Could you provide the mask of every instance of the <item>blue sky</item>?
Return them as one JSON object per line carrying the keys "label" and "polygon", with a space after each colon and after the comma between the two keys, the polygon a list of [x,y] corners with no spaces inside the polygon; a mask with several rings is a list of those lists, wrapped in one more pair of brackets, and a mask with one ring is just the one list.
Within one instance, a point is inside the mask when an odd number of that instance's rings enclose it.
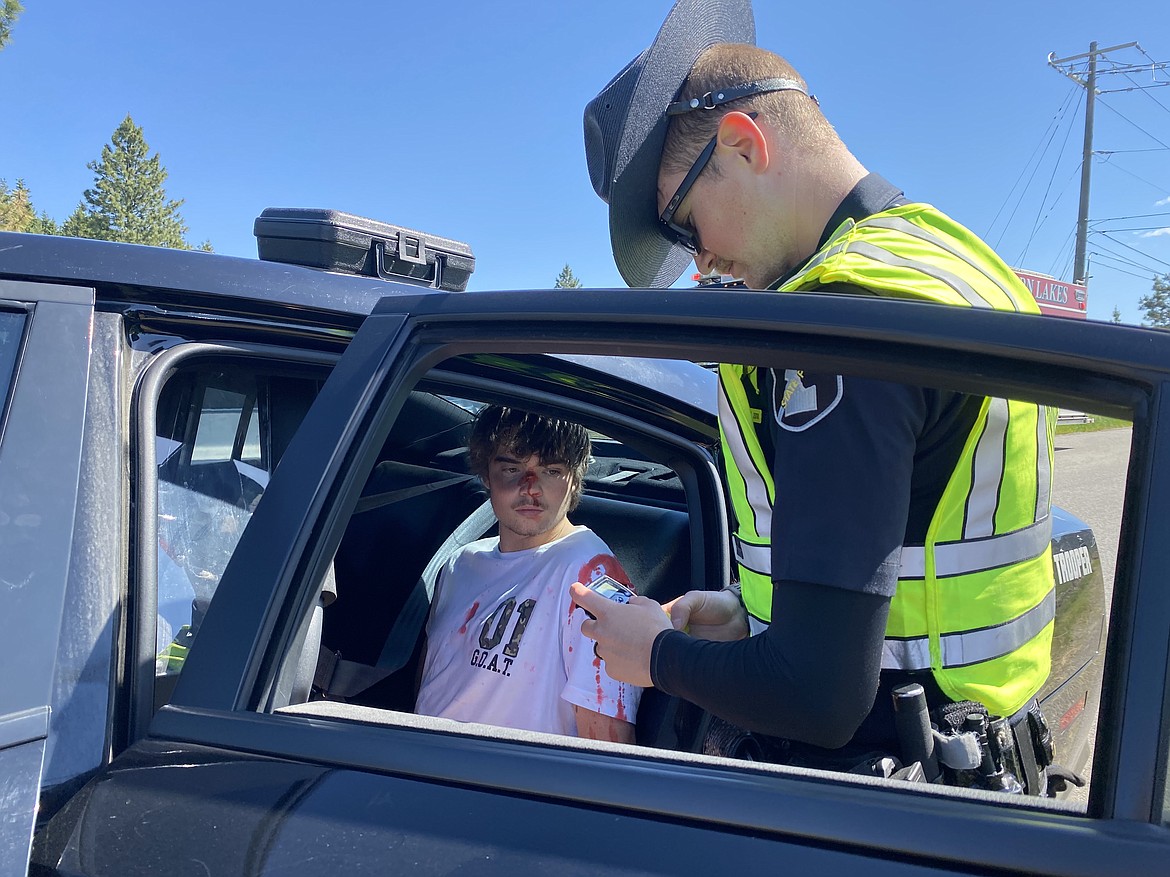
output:
{"label": "blue sky", "polygon": [[[623,286],[610,254],[606,209],[590,187],[584,161],[581,117],[585,102],[652,39],[671,5],[667,0],[592,0],[586,3],[438,0],[427,3],[270,0],[188,3],[24,0],[26,8],[0,58],[0,178],[26,180],[35,207],[62,221],[94,179],[87,167],[128,112],[169,171],[168,196],[185,199],[181,211],[193,243],[209,239],[217,252],[255,258],[254,218],[269,205],[341,209],[468,242],[478,261],[469,289],[550,287],[565,262],[588,286]],[[1170,32],[1164,0],[1032,2],[801,4],[756,0],[757,43],[788,57],[809,81],[827,115],[859,160],[921,200],[933,203],[990,241],[1010,264],[1070,279],[1083,131],[1084,90],[1046,64],[1050,52],[1058,58],[1134,41],[1142,46],[1109,56],[1131,64],[1170,60]],[[1092,191],[1090,259],[1089,317],[1137,322],[1154,273],[1170,272],[1170,88],[1137,89],[1170,74],[1150,70],[1101,81],[1101,88],[1131,88],[1098,98],[1095,127]]]}

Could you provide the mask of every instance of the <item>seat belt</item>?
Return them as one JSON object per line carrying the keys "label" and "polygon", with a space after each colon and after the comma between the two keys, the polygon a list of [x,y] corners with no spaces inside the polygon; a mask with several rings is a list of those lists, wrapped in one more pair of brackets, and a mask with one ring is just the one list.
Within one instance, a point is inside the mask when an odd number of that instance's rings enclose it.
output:
{"label": "seat belt", "polygon": [[349,698],[361,693],[402,668],[411,656],[428,614],[439,572],[453,554],[488,531],[496,519],[489,498],[456,527],[430,559],[408,597],[393,625],[376,664],[372,665],[342,659],[339,653],[321,647],[314,684],[328,698]]}
{"label": "seat belt", "polygon": [[459,475],[444,480],[420,484],[415,486],[361,497],[354,509],[355,514],[361,513],[382,507],[430,492],[474,480],[475,476]]}

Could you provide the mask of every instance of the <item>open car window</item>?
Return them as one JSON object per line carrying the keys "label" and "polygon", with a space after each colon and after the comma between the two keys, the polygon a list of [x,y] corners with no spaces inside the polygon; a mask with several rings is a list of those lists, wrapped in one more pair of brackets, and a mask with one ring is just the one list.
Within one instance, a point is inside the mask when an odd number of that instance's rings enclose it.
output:
{"label": "open car window", "polygon": [[[278,472],[223,578],[231,608],[193,649],[178,704],[203,710],[199,733],[180,713],[161,712],[153,730],[224,746],[233,733],[211,720],[218,710],[252,723],[250,750],[370,773],[470,785],[501,795],[568,797],[606,807],[637,807],[633,776],[699,785],[708,793],[685,801],[656,797],[652,808],[664,818],[726,821],[730,801],[754,833],[809,831],[829,844],[877,844],[870,820],[880,812],[884,843],[950,855],[941,839],[959,824],[989,827],[1003,807],[1047,814],[1018,824],[1020,840],[1052,852],[1057,840],[1076,846],[1065,819],[1102,818],[1162,823],[1166,750],[1161,704],[1166,658],[1162,613],[1169,609],[1153,590],[1142,589],[1139,556],[1160,564],[1157,546],[1142,538],[1143,517],[1161,497],[1145,488],[1161,469],[1155,449],[1164,438],[1157,363],[1100,367],[1107,354],[1095,327],[1059,327],[1032,335],[1032,319],[876,302],[788,299],[780,303],[727,293],[761,321],[753,332],[721,327],[701,299],[673,325],[590,319],[570,299],[537,330],[522,319],[485,326],[477,309],[491,309],[484,299],[434,304],[435,318],[399,316],[391,302],[360,331],[289,450],[298,475]],[[607,380],[605,365],[587,372],[533,351],[580,353],[586,345],[566,336],[589,338],[590,355],[652,353],[673,357],[688,344],[702,363],[737,357],[782,370],[791,359],[866,379],[910,381],[933,391],[985,393],[1054,409],[1052,527],[1037,556],[1049,565],[1053,583],[1040,611],[1015,629],[1052,641],[1052,666],[1039,693],[1067,791],[1058,801],[990,791],[975,784],[937,785],[706,754],[703,735],[710,716],[670,697],[661,698],[657,725],[639,726],[637,745],[594,743],[420,716],[411,711],[415,674],[407,663],[358,693],[322,697],[316,686],[321,648],[351,663],[377,667],[394,623],[435,550],[483,498],[466,467],[466,435],[473,404],[499,402],[577,420],[601,438],[585,495],[611,524],[618,559],[646,545],[642,577],[665,585],[660,600],[693,588],[722,588],[731,573],[726,497],[720,488],[714,411],[666,398],[646,381]],[[943,634],[994,648],[1001,631],[977,627]],[[322,583],[333,573],[338,595],[314,633]],[[820,820],[805,809],[813,789],[834,817]],[[240,635],[263,629],[272,631],[249,646]],[[1007,853],[979,853],[1008,868]]]}
{"label": "open car window", "polygon": [[[594,458],[586,475],[584,498],[569,520],[590,527],[610,545],[638,591],[664,603],[689,590],[723,586],[729,573],[707,575],[728,562],[728,525],[709,495],[717,490],[713,418],[700,430],[657,433],[650,423],[639,426],[567,395],[559,399],[523,386],[533,363],[499,356],[491,380],[462,360],[441,364],[412,389],[373,462],[333,560],[338,599],[325,610],[320,644],[338,663],[318,671],[309,696],[302,704],[268,702],[284,713],[338,716],[370,722],[416,721],[413,700],[425,643],[418,625],[406,628],[407,644],[399,618],[418,594],[420,576],[451,535],[465,525],[487,499],[480,482],[469,474],[466,444],[473,412],[490,400],[534,407],[587,423],[594,437]],[[1076,810],[1086,808],[1104,655],[1106,603],[1111,587],[1132,428],[1128,421],[1067,409],[1051,413],[1055,461],[1050,544],[1044,547],[1053,578],[1046,619],[1035,627],[1050,642],[1054,664],[1038,696],[1057,750],[1056,763],[1066,785],[1060,797]],[[711,717],[691,704],[649,690],[637,720],[637,742],[643,746],[677,752],[729,754],[711,739]],[[492,649],[506,645],[505,636],[481,653],[483,669],[492,669]],[[490,517],[467,536],[467,540],[494,534]],[[981,788],[973,774],[955,785]],[[304,661],[290,657],[287,666],[304,669]],[[386,656],[400,654],[392,670]],[[1098,489],[1103,483],[1114,487],[1107,495]]]}
{"label": "open car window", "polygon": [[222,351],[214,355],[204,354],[180,365],[162,384],[153,411],[157,553],[154,646],[155,706],[167,701],[226,567],[264,492],[274,469],[320,387],[324,375],[259,358],[241,358]]}

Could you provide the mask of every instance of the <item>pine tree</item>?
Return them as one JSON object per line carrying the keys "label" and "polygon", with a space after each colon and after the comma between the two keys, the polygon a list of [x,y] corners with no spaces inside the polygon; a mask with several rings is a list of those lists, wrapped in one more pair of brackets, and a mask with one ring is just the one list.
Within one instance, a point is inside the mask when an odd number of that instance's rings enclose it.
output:
{"label": "pine tree", "polygon": [[1111,322],[1115,324],[1121,324],[1121,314],[1119,308],[1115,306],[1113,309],[1112,315]]}
{"label": "pine tree", "polygon": [[188,229],[177,210],[184,200],[168,200],[164,189],[167,173],[157,153],[151,157],[141,129],[128,114],[115,131],[109,144],[103,147],[100,159],[86,164],[95,174],[94,187],[84,191],[84,200],[62,227],[63,233],[114,241],[190,249],[184,237]]}
{"label": "pine tree", "polygon": [[581,281],[574,275],[567,262],[555,281],[554,288],[580,288],[582,285]]}
{"label": "pine tree", "polygon": [[29,191],[23,180],[18,179],[14,189],[9,189],[6,180],[0,178],[0,230],[40,234],[59,234],[58,225],[44,211],[38,216],[33,208]]}
{"label": "pine tree", "polygon": [[81,201],[72,213],[60,227],[60,234],[67,236],[102,239],[102,230],[98,228],[94,219],[87,210],[85,203]]}
{"label": "pine tree", "polygon": [[1150,295],[1144,296],[1139,299],[1139,306],[1145,311],[1146,317],[1144,324],[1157,328],[1170,328],[1170,272],[1153,279],[1152,291]]}
{"label": "pine tree", "polygon": [[23,180],[18,179],[14,189],[9,189],[6,180],[0,178],[0,231],[8,231],[25,232],[36,219],[35,211],[32,206],[28,190]]}
{"label": "pine tree", "polygon": [[12,29],[23,10],[23,6],[20,0],[3,0],[0,4],[0,51],[4,48],[10,40]]}

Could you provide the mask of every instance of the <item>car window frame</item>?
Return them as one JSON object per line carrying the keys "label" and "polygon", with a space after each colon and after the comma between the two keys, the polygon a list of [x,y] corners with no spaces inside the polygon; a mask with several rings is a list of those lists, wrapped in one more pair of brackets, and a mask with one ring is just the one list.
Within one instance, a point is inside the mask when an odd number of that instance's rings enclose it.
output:
{"label": "car window frame", "polygon": [[[1025,802],[1026,817],[1009,808],[974,808],[934,802],[918,816],[927,822],[889,824],[882,845],[944,856],[953,854],[958,822],[973,837],[1007,819],[1033,840],[1032,861],[1062,849],[1056,859],[1089,873],[1119,861],[1110,854],[1137,855],[1145,842],[1165,843],[1166,831],[1160,822],[1166,756],[1162,743],[1170,600],[1157,572],[1170,570],[1170,547],[1138,522],[1170,519],[1170,498],[1150,489],[1151,484],[1170,483],[1169,346],[1148,333],[1093,325],[1069,326],[1026,322],[1045,318],[962,311],[927,304],[720,292],[717,296],[680,297],[678,309],[664,320],[657,301],[628,291],[610,294],[591,291],[589,300],[576,293],[543,304],[539,314],[525,312],[522,294],[468,297],[439,296],[383,302],[359,333],[329,381],[349,385],[309,412],[315,426],[332,427],[294,440],[299,462],[317,458],[313,474],[282,482],[295,506],[281,521],[274,514],[245,538],[290,543],[290,553],[266,566],[238,551],[224,579],[233,581],[232,609],[240,614],[217,621],[216,646],[230,651],[230,674],[216,678],[208,658],[195,651],[192,672],[180,681],[175,708],[161,711],[151,733],[231,746],[230,718],[283,729],[284,718],[255,714],[265,674],[274,673],[272,650],[252,648],[264,640],[277,644],[309,609],[307,583],[319,575],[360,488],[349,476],[370,442],[359,440],[369,421],[392,413],[398,395],[436,362],[467,350],[523,351],[535,343],[569,353],[655,353],[689,346],[707,360],[775,357],[767,351],[777,341],[809,367],[847,371],[850,363],[869,376],[938,385],[942,374],[953,389],[994,391],[1035,401],[1114,413],[1134,420],[1134,435],[1105,675],[1110,694],[1102,699],[1101,726],[1117,733],[1099,733],[1088,819],[1042,802]],[[815,784],[821,801],[839,801],[843,818],[819,836],[824,842],[871,845],[872,829],[854,824],[877,804],[917,812],[919,792],[882,788],[891,799],[856,798],[854,785]],[[999,850],[980,850],[970,861],[1021,868],[1007,843]],[[276,584],[272,592],[245,594],[239,583],[257,575]],[[382,770],[402,770],[395,760],[366,754],[356,766]],[[808,802],[797,786],[786,803],[797,808]],[[680,804],[675,816],[699,818]],[[327,758],[356,763],[332,749]],[[1099,846],[1076,837],[1087,829]],[[255,751],[272,751],[271,740]]]}
{"label": "car window frame", "polygon": [[117,744],[118,752],[144,736],[155,711],[155,629],[158,606],[158,546],[157,408],[160,395],[176,372],[204,363],[231,361],[256,361],[258,373],[269,363],[273,374],[294,367],[319,367],[331,371],[340,358],[337,353],[260,343],[204,341],[183,341],[157,355],[142,373],[132,396],[132,487],[135,499],[130,526],[134,562],[129,589],[131,622],[125,633],[126,674],[129,679],[125,730]]}
{"label": "car window frame", "polygon": [[0,568],[4,605],[0,621],[0,665],[5,675],[0,691],[0,774],[4,779],[4,811],[0,823],[0,861],[27,862],[45,768],[45,755],[55,716],[52,711],[58,644],[67,633],[62,624],[73,549],[74,526],[77,514],[91,364],[90,338],[94,309],[94,291],[87,287],[0,280],[0,302],[26,314],[7,402],[0,452]]}

